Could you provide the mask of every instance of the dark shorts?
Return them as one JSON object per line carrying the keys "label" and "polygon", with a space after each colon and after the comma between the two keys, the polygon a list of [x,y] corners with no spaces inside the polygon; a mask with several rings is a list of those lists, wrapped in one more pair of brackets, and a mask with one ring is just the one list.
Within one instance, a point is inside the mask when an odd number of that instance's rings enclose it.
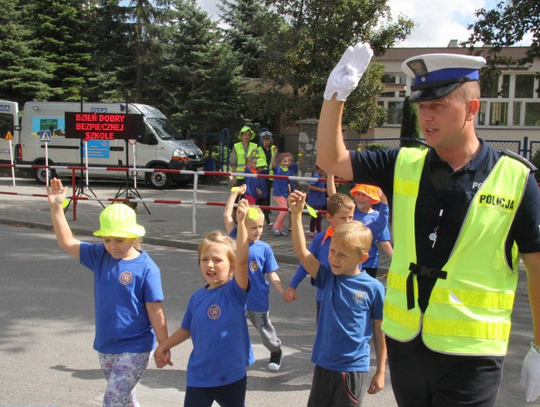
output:
{"label": "dark shorts", "polygon": [[356,407],[361,405],[363,397],[367,390],[367,380],[368,372],[340,372],[327,370],[319,366],[315,366],[312,386],[308,402],[308,407]]}
{"label": "dark shorts", "polygon": [[476,407],[490,407],[494,405],[502,378],[502,371],[503,357],[485,357],[448,355],[429,350],[424,344],[420,336],[409,342],[399,342],[386,337],[392,387],[398,406],[403,407],[455,407],[459,406]]}
{"label": "dark shorts", "polygon": [[247,384],[247,376],[236,382],[227,385],[214,387],[187,387],[186,390],[184,403],[184,407],[211,407],[215,400],[221,407],[244,407]]}

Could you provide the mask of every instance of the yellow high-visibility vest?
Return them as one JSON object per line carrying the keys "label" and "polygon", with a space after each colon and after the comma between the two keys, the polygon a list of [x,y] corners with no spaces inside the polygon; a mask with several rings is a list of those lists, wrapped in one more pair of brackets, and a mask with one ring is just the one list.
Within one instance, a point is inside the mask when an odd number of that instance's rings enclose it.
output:
{"label": "yellow high-visibility vest", "polygon": [[[248,148],[247,155],[242,142],[234,143],[235,152],[236,150],[237,163],[236,172],[244,172],[246,164],[247,158],[251,156],[253,152],[258,149],[257,144],[250,142]],[[237,176],[237,179],[244,179],[244,177]]]}
{"label": "yellow high-visibility vest", "polygon": [[415,210],[421,175],[428,149],[404,148],[399,151],[395,170],[393,204],[393,230],[395,243],[394,252],[388,276],[382,328],[386,335],[399,341],[408,341],[420,334],[427,347],[438,352],[460,355],[490,355],[497,356],[506,354],[511,324],[511,316],[517,284],[518,251],[514,243],[511,262],[506,258],[505,242],[524,192],[530,168],[520,161],[509,156],[501,156],[473,198],[454,247],[447,262],[442,268],[447,278],[438,278],[433,289],[424,315],[417,304],[418,296],[417,276],[413,274],[414,284],[414,308],[407,309],[407,279],[409,275],[409,265],[417,262],[415,240]]}

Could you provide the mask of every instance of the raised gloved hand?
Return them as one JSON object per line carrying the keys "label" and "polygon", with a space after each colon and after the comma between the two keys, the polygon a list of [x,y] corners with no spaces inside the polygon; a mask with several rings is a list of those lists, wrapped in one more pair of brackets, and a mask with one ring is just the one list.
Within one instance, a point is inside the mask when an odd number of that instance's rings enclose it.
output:
{"label": "raised gloved hand", "polygon": [[521,372],[521,385],[526,388],[526,402],[534,402],[540,394],[540,355],[532,345],[531,342],[531,348],[524,359]]}
{"label": "raised gloved hand", "polygon": [[324,99],[331,100],[334,94],[337,93],[337,100],[344,102],[351,92],[356,88],[370,61],[373,55],[373,52],[368,43],[357,43],[354,47],[349,46],[342,56],[340,60],[333,70],[328,78],[326,88],[324,94]]}

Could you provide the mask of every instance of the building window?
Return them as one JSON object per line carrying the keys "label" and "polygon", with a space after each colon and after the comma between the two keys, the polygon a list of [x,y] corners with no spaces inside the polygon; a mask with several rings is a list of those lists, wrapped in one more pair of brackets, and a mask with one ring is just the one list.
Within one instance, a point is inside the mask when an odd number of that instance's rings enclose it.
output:
{"label": "building window", "polygon": [[478,115],[477,114],[478,120],[478,125],[484,126],[486,123],[485,121],[486,117],[487,102],[483,101],[480,101],[480,105]]}
{"label": "building window", "polygon": [[526,103],[525,108],[525,126],[540,126],[540,103]]}
{"label": "building window", "polygon": [[[400,84],[406,84],[406,75],[402,73],[397,73],[390,72],[383,74],[382,80],[383,84],[391,85]],[[405,91],[398,91],[396,92],[385,92],[381,94],[381,97],[387,98],[400,97],[405,97],[406,93]]]}
{"label": "building window", "polygon": [[522,102],[514,102],[513,105],[513,123],[511,123],[515,126],[519,126],[521,121]]}
{"label": "building window", "polygon": [[402,118],[403,106],[403,102],[388,102],[387,117],[386,123],[389,124],[401,124]]}
{"label": "building window", "polygon": [[516,75],[515,98],[534,98],[534,75]]}
{"label": "building window", "polygon": [[509,98],[510,82],[510,75],[503,75],[500,81],[481,81],[481,98],[498,98],[500,97],[505,98]]}
{"label": "building window", "polygon": [[508,126],[508,103],[492,102],[490,105],[490,126]]}

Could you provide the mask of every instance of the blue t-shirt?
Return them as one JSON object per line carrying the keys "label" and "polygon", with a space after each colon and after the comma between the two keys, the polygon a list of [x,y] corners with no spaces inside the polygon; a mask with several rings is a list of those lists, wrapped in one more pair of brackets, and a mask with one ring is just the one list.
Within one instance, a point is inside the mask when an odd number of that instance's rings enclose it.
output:
{"label": "blue t-shirt", "polygon": [[146,309],[146,303],[163,301],[164,297],[162,289],[160,271],[158,267],[146,252],[142,251],[137,258],[129,260],[121,260],[113,258],[106,250],[104,244],[92,244],[81,241],[80,250],[80,263],[94,272],[95,323],[96,329],[94,348],[100,353],[138,353],[149,352],[154,348],[155,336]]}
{"label": "blue t-shirt", "polygon": [[214,387],[226,385],[238,381],[247,375],[247,367],[255,362],[252,351],[245,313],[245,309],[248,293],[239,286],[234,278],[214,289],[201,288],[194,293],[189,302],[181,326],[190,332],[193,344],[193,349],[189,359],[187,371],[187,386],[194,387]]}
{"label": "blue t-shirt", "polygon": [[[307,198],[307,204],[311,206],[326,206],[326,193],[324,192],[312,190],[310,188]],[[326,183],[321,181],[310,181],[308,184],[318,188],[326,188]],[[321,176],[317,173],[314,173],[313,176],[314,178],[318,178]]]}
{"label": "blue t-shirt", "polygon": [[259,312],[269,312],[269,294],[270,288],[267,279],[265,278],[266,274],[276,271],[279,267],[271,247],[267,243],[260,241],[250,243],[249,248],[249,267],[250,291],[248,296],[247,307],[248,310]]}
{"label": "blue t-shirt", "polygon": [[[249,248],[249,259],[248,257],[249,267],[250,291],[248,296],[247,307],[248,310],[259,312],[269,312],[269,284],[265,277],[266,274],[277,271],[279,267],[272,249],[268,244],[259,240],[260,241],[250,243]],[[230,237],[236,240],[237,236],[237,226],[229,234]]]}
{"label": "blue t-shirt", "polygon": [[354,371],[369,371],[370,361],[370,347],[368,342],[372,335],[372,320],[382,320],[383,314],[384,290],[383,285],[376,279],[363,272],[353,276],[334,275],[329,267],[321,264],[315,283],[322,291],[323,295],[317,329],[316,337],[311,358],[312,362],[328,370],[341,372]]}
{"label": "blue t-shirt", "polygon": [[[294,190],[294,183],[288,179],[274,179],[273,186],[273,196],[282,196],[287,198],[289,193],[288,190],[288,185],[291,184],[291,190]],[[274,175],[287,176],[292,176],[297,173],[298,169],[298,163],[293,163],[285,172],[278,164],[274,170]]]}
{"label": "blue t-shirt", "polygon": [[[323,265],[330,266],[328,258],[331,241],[331,237],[324,239],[327,231],[324,231],[317,234],[313,239],[308,249],[313,256]],[[294,276],[293,277],[289,286],[297,289],[298,286],[303,280],[309,274],[302,264],[300,263]],[[317,289],[316,301],[320,302],[322,299],[322,290]],[[363,264],[359,264],[358,268],[362,271]]]}
{"label": "blue t-shirt", "polygon": [[356,206],[353,217],[353,220],[360,221],[372,231],[373,238],[369,253],[369,258],[363,264],[363,268],[378,268],[379,262],[379,251],[375,241],[385,241],[390,240],[388,228],[388,205],[380,203],[380,211],[374,210],[371,212],[367,213],[360,211]]}
{"label": "blue t-shirt", "polygon": [[[252,196],[256,199],[260,199],[265,198],[268,194],[267,182],[268,182],[266,178],[245,177],[246,189],[246,194]],[[249,174],[253,174],[250,168],[246,168],[244,172]],[[260,197],[257,193],[257,187],[261,191],[262,195]],[[260,172],[260,174],[268,174],[268,170]]]}

